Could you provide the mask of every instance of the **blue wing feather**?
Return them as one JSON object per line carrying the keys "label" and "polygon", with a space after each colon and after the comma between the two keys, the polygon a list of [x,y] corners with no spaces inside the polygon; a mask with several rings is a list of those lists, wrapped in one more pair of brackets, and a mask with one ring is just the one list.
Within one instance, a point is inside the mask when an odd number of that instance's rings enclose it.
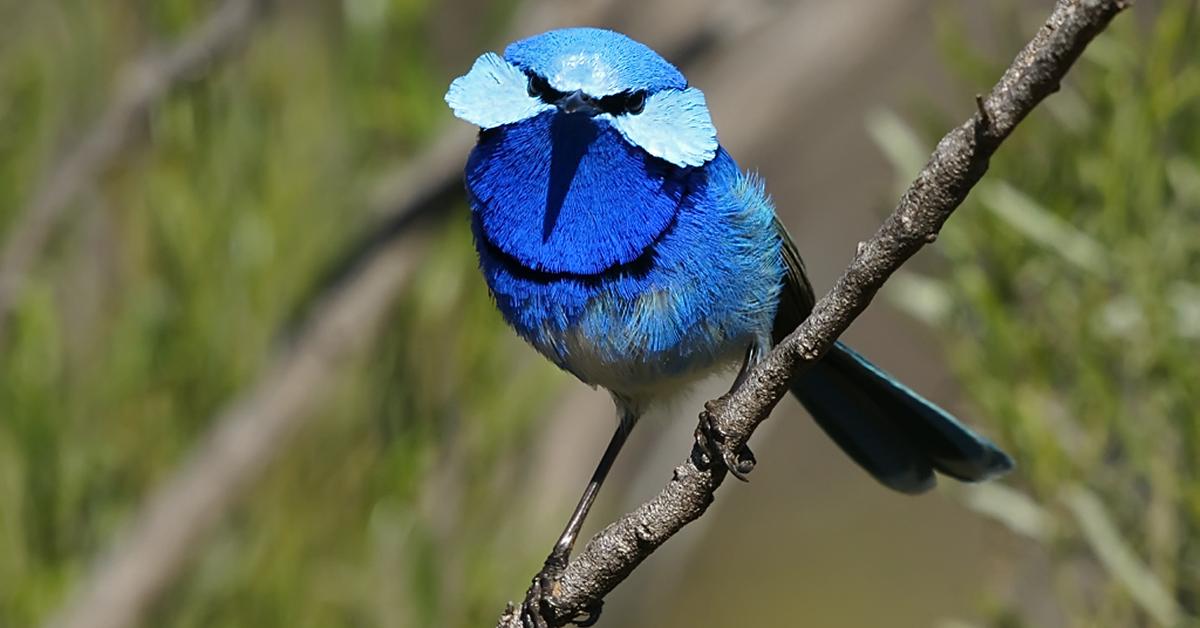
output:
{"label": "blue wing feather", "polygon": [[956,420],[952,415],[905,386],[842,343],[837,343],[831,351],[793,384],[792,390],[817,422],[844,451],[883,484],[905,493],[921,493],[934,485],[934,471],[968,482],[983,481],[1003,474],[1014,468],[1011,458],[990,441]]}
{"label": "blue wing feather", "polygon": [[[820,427],[855,461],[883,484],[904,493],[920,493],[934,486],[936,471],[964,481],[982,481],[1005,473],[1013,468],[1013,461],[994,444],[958,421],[950,414],[895,379],[839,341],[825,357],[793,382],[792,392],[808,410]],[[776,222],[775,227],[783,243],[781,250],[785,276],[773,336],[778,343],[802,322],[814,306],[814,296],[795,245],[781,224]]]}

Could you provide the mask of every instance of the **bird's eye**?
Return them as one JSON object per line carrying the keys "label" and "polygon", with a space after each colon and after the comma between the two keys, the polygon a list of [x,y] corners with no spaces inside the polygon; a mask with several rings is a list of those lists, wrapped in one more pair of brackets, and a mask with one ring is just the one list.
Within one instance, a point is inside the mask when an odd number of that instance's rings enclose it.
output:
{"label": "bird's eye", "polygon": [[562,97],[563,93],[554,89],[544,77],[531,73],[528,80],[527,87],[527,92],[530,97],[538,98],[547,103],[553,103]]}
{"label": "bird's eye", "polygon": [[626,91],[600,98],[598,102],[600,109],[613,116],[625,114],[636,115],[642,113],[646,104],[647,93],[643,90]]}
{"label": "bird's eye", "polygon": [[634,92],[628,97],[626,105],[626,110],[629,114],[636,115],[642,113],[644,110],[646,102],[646,92],[642,90]]}

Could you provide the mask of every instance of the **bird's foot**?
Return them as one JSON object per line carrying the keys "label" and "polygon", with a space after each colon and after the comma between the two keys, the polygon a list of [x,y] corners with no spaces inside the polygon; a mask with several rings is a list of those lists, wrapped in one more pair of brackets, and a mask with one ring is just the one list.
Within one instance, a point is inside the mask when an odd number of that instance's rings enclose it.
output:
{"label": "bird's foot", "polygon": [[703,454],[702,462],[707,468],[715,464],[723,464],[731,475],[744,482],[748,482],[748,475],[753,469],[756,463],[754,455],[747,445],[736,448],[731,447],[728,438],[721,430],[716,421],[716,409],[710,401],[700,416],[700,421],[695,433],[696,442]]}
{"label": "bird's foot", "polygon": [[552,554],[546,561],[542,568],[533,578],[521,607],[521,620],[523,628],[551,628],[563,625],[559,622],[556,610],[551,601],[556,586],[565,568],[565,559],[560,559]]}
{"label": "bird's foot", "polygon": [[568,616],[563,615],[561,610],[554,605],[552,599],[555,594],[562,575],[566,568],[567,557],[552,554],[532,581],[520,610],[521,624],[523,628],[556,628],[570,624],[586,628],[595,624],[600,615],[603,602],[597,601],[579,613]]}
{"label": "bird's foot", "polygon": [[599,619],[603,605],[603,600],[597,600],[583,610],[582,614],[576,616],[571,622],[581,628],[588,628],[594,625]]}

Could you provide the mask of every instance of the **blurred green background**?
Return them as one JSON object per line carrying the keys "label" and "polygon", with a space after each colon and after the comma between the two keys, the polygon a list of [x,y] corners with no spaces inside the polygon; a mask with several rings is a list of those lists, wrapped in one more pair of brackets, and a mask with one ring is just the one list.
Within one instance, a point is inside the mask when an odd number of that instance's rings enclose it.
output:
{"label": "blurred green background", "polygon": [[[686,61],[689,78],[708,94],[723,141],[747,168],[761,171],[823,291],[885,212],[943,131],[965,116],[1048,12],[1047,3],[847,2],[588,1],[572,7],[473,0],[301,0],[273,3],[238,46],[176,81],[126,130],[126,142],[74,198],[27,276],[0,338],[0,627],[38,626],[65,603],[156,487],[171,477],[221,416],[303,337],[322,307],[387,248],[412,253],[380,307],[382,323],[344,332],[347,355],[294,414],[306,419],[270,445],[272,456],[189,554],[147,611],[146,626],[490,626],[506,600],[519,597],[562,524],[612,428],[610,402],[546,364],[502,325],[478,276],[462,198],[427,203],[418,221],[397,224],[388,196],[448,133],[469,133],[449,116],[440,96],[479,52],[570,18],[616,27]],[[786,402],[756,441],[761,463],[750,486],[727,485],[709,516],[671,542],[610,599],[601,625],[714,626],[1200,626],[1200,209],[1200,18],[1196,1],[1142,4],[1093,44],[1061,90],[1018,129],[940,240],[893,282],[848,338],[883,365],[998,438],[1021,465],[1001,486],[951,487],[917,500],[890,495],[865,478]],[[102,115],[129,63],[184,42],[220,3],[197,0],[0,0],[0,239],[7,240],[33,197]],[[715,382],[638,430],[588,529],[654,493],[687,450],[699,399],[721,388]]]}

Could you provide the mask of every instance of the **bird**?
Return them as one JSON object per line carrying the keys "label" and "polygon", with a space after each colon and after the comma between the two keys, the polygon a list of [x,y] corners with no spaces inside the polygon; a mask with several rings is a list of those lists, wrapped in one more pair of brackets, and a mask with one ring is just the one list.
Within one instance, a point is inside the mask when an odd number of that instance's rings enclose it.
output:
{"label": "bird", "polygon": [[[530,588],[521,612],[526,626],[591,624],[599,608],[575,617],[558,617],[548,595],[567,562],[581,525],[629,433],[647,409],[712,373],[741,367],[736,381],[808,316],[816,300],[800,256],[759,176],[742,170],[721,144],[702,90],[690,85],[680,70],[648,46],[615,31],[587,26],[552,30],[510,43],[501,54],[486,52],[450,84],[444,99],[456,117],[480,128],[464,170],[472,233],[482,275],[501,315],[512,329],[547,359],[582,382],[609,391],[618,415],[617,427],[572,516]],[[880,483],[900,493],[915,494],[932,489],[938,474],[968,483],[1007,474],[1014,462],[1003,450],[839,341],[816,363],[793,378],[790,390],[837,446]],[[736,454],[716,456],[738,474]]]}

